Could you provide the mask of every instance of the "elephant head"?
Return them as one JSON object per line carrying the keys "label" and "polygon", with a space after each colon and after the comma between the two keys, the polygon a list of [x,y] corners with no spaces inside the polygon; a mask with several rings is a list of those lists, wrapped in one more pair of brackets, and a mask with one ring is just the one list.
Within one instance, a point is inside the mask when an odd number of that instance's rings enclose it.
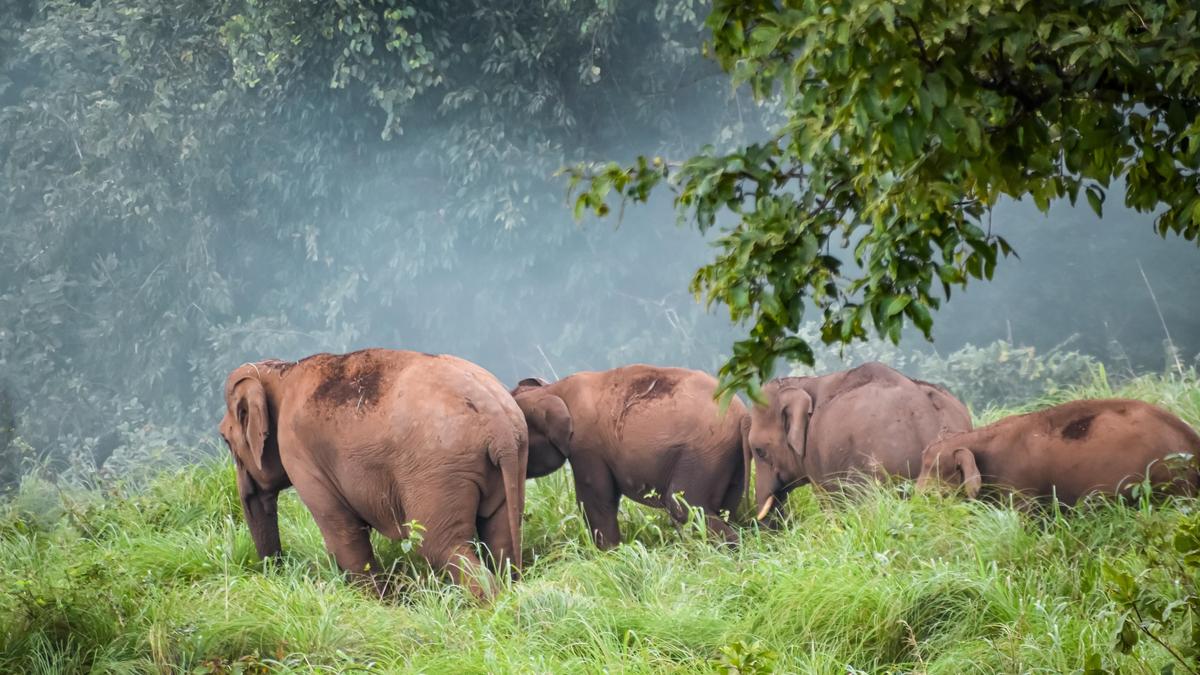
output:
{"label": "elephant head", "polygon": [[762,389],[768,404],[754,406],[750,413],[749,447],[757,464],[755,490],[759,521],[765,521],[774,509],[778,507],[791,489],[808,481],[808,475],[804,467],[810,418],[813,411],[813,399],[807,391],[796,384],[775,379]]}
{"label": "elephant head", "polygon": [[967,446],[939,441],[932,444],[924,450],[922,457],[922,466],[916,485],[917,491],[927,491],[940,484],[956,489],[961,487],[968,498],[976,498],[982,486],[981,475],[976,463],[975,455]]}
{"label": "elephant head", "polygon": [[569,457],[573,426],[572,416],[564,400],[546,389],[547,383],[539,378],[528,378],[520,381],[512,393],[527,422],[529,437],[529,456],[526,476],[533,479],[549,474],[561,467]]}
{"label": "elephant head", "polygon": [[266,558],[278,555],[281,549],[278,530],[277,505],[277,493],[291,484],[281,464],[267,392],[260,377],[260,371],[253,363],[236,369],[227,379],[225,390],[226,411],[219,425],[219,431],[234,459],[237,473],[237,485],[245,516],[259,557]]}

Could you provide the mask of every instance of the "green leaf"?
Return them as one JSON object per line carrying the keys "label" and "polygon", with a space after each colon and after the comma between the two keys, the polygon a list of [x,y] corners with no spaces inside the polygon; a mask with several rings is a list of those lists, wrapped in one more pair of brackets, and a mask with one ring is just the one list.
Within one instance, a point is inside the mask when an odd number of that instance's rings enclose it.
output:
{"label": "green leaf", "polygon": [[1100,189],[1090,186],[1086,188],[1086,196],[1089,204],[1097,216],[1102,217],[1102,207],[1104,200],[1104,194]]}
{"label": "green leaf", "polygon": [[889,0],[881,0],[877,5],[879,11],[884,21],[888,26],[889,30],[893,30],[893,25],[895,21],[895,8]]}
{"label": "green leaf", "polygon": [[963,128],[966,134],[968,145],[972,151],[979,151],[982,144],[982,138],[980,124],[972,117],[965,117]]}
{"label": "green leaf", "polygon": [[1123,618],[1118,634],[1117,645],[1118,650],[1127,654],[1137,645],[1140,635],[1138,630],[1132,618],[1128,615]]}
{"label": "green leaf", "polygon": [[920,302],[911,302],[905,309],[905,313],[922,332],[927,337],[931,336],[932,322],[932,318],[926,307]]}
{"label": "green leaf", "polygon": [[934,105],[940,108],[946,105],[947,99],[947,93],[945,81],[939,73],[935,72],[925,74],[924,84]]}
{"label": "green leaf", "polygon": [[910,296],[895,296],[888,304],[885,311],[885,316],[890,317],[901,313],[904,309],[910,303],[912,299]]}

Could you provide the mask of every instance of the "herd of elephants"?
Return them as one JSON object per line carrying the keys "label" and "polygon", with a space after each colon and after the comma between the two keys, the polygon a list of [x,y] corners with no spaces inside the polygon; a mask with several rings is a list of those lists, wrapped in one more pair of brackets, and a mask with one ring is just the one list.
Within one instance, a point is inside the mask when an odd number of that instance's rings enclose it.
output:
{"label": "herd of elephants", "polygon": [[317,523],[327,548],[342,569],[384,593],[388,584],[369,541],[371,528],[390,538],[406,538],[414,521],[424,528],[419,551],[435,569],[444,569],[481,599],[495,593],[490,570],[519,573],[526,478],[544,477],[570,462],[576,496],[597,547],[619,545],[618,508],[621,496],[665,510],[680,524],[699,508],[709,531],[724,543],[737,544],[737,505],[749,491],[753,466],[757,520],[771,524],[792,488],[809,483],[832,489],[848,481],[895,476],[917,479],[917,490],[949,485],[972,499],[986,490],[1003,490],[1072,503],[1092,492],[1115,494],[1148,482],[1171,492],[1194,493],[1198,477],[1193,462],[1171,460],[1200,454],[1200,436],[1178,417],[1158,407],[1135,400],[1079,400],[974,428],[968,409],[944,387],[912,379],[878,362],[821,376],[778,378],[767,383],[749,409],[736,397],[723,409],[713,397],[718,383],[707,372],[636,364],[600,372],[580,372],[552,383],[530,377],[510,390],[482,367],[454,356],[369,348],[345,355],[317,354],[295,362],[272,360],[242,365],[228,376],[220,432],[233,455],[243,512],[258,554],[266,559],[281,554],[277,512],[277,493],[292,486]]}

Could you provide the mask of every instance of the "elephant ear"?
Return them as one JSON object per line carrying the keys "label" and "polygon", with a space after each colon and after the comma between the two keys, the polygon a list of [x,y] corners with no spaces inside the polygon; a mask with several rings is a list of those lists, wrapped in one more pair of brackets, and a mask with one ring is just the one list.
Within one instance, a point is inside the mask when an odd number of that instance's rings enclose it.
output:
{"label": "elephant ear", "polygon": [[569,457],[571,440],[573,436],[573,419],[563,399],[557,396],[550,395],[545,397],[545,424],[546,434],[550,441],[564,457]]}
{"label": "elephant ear", "polygon": [[803,460],[806,452],[808,426],[813,412],[813,404],[811,396],[804,390],[799,388],[780,390],[776,395],[779,399],[784,427],[789,447]]}
{"label": "elephant ear", "polygon": [[515,397],[524,392],[546,386],[548,383],[543,379],[535,377],[521,379],[510,391],[510,395]]}
{"label": "elephant ear", "polygon": [[982,483],[981,476],[976,464],[973,452],[965,447],[958,447],[953,452],[956,469],[961,475],[965,494],[969,498],[975,498],[981,490]]}
{"label": "elephant ear", "polygon": [[538,428],[564,457],[569,457],[571,440],[573,435],[573,419],[563,398],[544,392],[538,392],[518,398],[518,403],[525,412],[530,425]]}
{"label": "elephant ear", "polygon": [[239,453],[244,457],[248,456],[260,474],[263,469],[263,458],[265,443],[268,433],[268,415],[265,391],[261,383],[253,377],[246,377],[234,384],[228,404],[233,412],[237,427],[235,435],[243,452]]}

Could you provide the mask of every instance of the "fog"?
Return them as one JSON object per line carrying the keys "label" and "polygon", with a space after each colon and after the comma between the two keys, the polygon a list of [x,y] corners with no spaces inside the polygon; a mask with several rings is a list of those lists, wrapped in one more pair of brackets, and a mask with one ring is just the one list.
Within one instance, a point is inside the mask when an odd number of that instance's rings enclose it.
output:
{"label": "fog", "polygon": [[[714,236],[678,222],[665,189],[647,205],[629,205],[620,218],[574,220],[559,167],[579,160],[628,160],[643,152],[683,159],[710,142],[724,147],[764,137],[774,114],[730,86],[698,52],[697,18],[635,14],[592,36],[564,31],[556,58],[504,60],[503,41],[463,35],[463,42],[478,45],[398,109],[403,132],[383,134],[388,124],[367,77],[330,89],[328,73],[341,48],[298,57],[251,87],[230,82],[237,47],[223,30],[224,8],[194,15],[146,5],[158,22],[137,22],[105,7],[34,12],[20,2],[16,23],[0,35],[0,156],[7,174],[0,213],[0,464],[105,462],[140,445],[212,447],[224,374],[243,362],[380,346],[453,354],[478,362],[508,384],[532,375],[550,378],[641,361],[716,370],[746,327],[731,324],[725,307],[706,308],[687,291],[692,273],[712,257]],[[1166,331],[1186,365],[1200,352],[1200,323],[1194,298],[1200,284],[1195,243],[1154,235],[1151,216],[1124,211],[1117,187],[1099,219],[1086,206],[1058,203],[1047,216],[1024,204],[1001,204],[992,215],[992,230],[1007,237],[1021,257],[1001,262],[993,282],[974,282],[936,314],[933,345],[908,326],[903,346],[942,352],[1001,339],[1047,351],[1064,343],[1129,372],[1167,369]]]}

